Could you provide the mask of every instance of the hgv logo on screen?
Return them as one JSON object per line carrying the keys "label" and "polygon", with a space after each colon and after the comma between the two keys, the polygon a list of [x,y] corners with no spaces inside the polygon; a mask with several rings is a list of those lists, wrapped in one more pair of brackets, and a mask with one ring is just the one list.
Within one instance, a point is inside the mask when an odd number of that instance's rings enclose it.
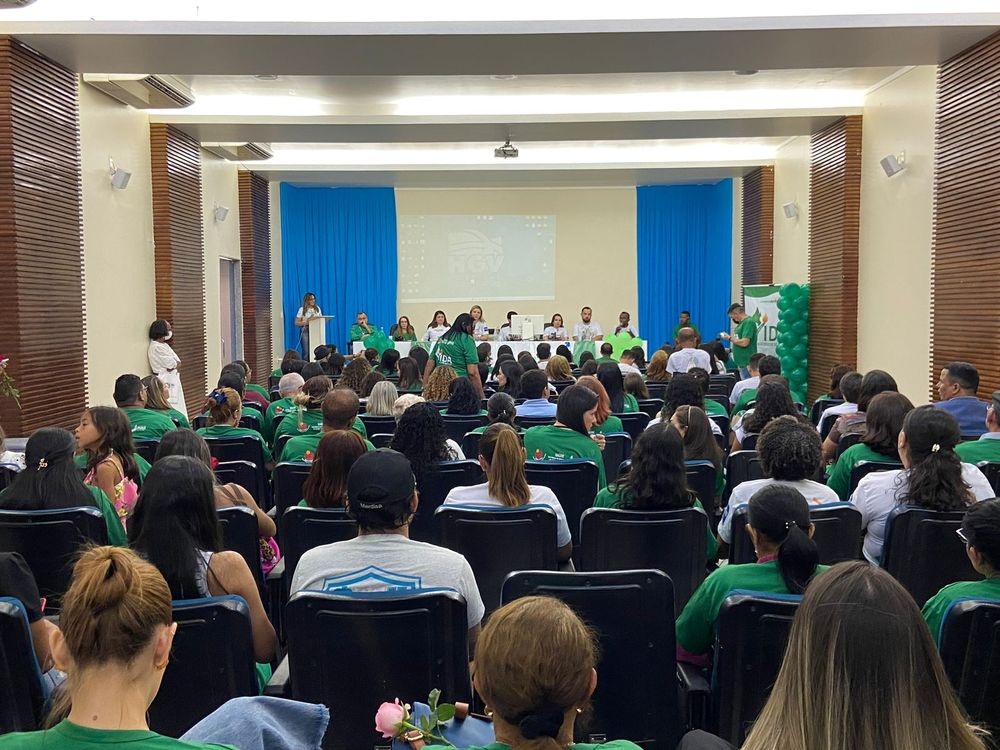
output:
{"label": "hgv logo on screen", "polygon": [[448,272],[455,274],[471,274],[487,272],[497,273],[504,263],[504,254],[500,239],[491,239],[478,230],[466,230],[448,233]]}

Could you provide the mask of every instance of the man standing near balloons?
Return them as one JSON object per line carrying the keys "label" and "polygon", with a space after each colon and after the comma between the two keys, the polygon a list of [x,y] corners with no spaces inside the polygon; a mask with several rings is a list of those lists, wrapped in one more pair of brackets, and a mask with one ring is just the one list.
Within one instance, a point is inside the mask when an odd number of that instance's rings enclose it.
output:
{"label": "man standing near balloons", "polygon": [[731,342],[733,359],[735,365],[739,368],[741,379],[749,378],[748,366],[750,357],[757,352],[757,341],[758,327],[757,322],[753,317],[748,316],[742,304],[734,302],[728,309],[727,314],[736,327],[733,336],[725,332],[720,333],[720,337]]}

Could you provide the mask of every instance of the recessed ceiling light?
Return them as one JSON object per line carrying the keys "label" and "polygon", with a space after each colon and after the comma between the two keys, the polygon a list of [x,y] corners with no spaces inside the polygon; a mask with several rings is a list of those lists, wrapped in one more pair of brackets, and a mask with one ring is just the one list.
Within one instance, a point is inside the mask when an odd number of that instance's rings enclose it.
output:
{"label": "recessed ceiling light", "polygon": [[760,71],[753,69],[745,69],[741,70],[735,70],[734,74],[738,76],[750,76],[755,75]]}
{"label": "recessed ceiling light", "polygon": [[496,74],[490,76],[490,79],[496,81],[509,81],[514,80],[518,77],[513,74]]}
{"label": "recessed ceiling light", "polygon": [[278,79],[278,74],[258,74],[253,77],[263,81],[272,81]]}

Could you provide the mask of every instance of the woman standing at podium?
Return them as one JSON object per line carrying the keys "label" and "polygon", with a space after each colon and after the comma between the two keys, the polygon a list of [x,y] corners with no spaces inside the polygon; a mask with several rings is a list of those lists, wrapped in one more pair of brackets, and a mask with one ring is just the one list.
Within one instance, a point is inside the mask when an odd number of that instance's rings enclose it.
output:
{"label": "woman standing at podium", "polygon": [[311,318],[322,315],[322,311],[316,303],[316,297],[314,293],[310,292],[306,292],[303,298],[302,306],[297,310],[295,321],[295,325],[300,328],[300,334],[299,347],[307,361],[310,359],[311,348],[309,342],[309,336],[308,325]]}

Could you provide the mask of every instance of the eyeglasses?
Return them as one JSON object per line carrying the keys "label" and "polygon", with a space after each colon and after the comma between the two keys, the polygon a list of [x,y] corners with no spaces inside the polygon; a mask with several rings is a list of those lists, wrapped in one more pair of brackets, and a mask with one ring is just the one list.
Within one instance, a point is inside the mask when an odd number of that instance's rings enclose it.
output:
{"label": "eyeglasses", "polygon": [[956,534],[965,545],[970,545],[970,542],[962,528],[956,529]]}

